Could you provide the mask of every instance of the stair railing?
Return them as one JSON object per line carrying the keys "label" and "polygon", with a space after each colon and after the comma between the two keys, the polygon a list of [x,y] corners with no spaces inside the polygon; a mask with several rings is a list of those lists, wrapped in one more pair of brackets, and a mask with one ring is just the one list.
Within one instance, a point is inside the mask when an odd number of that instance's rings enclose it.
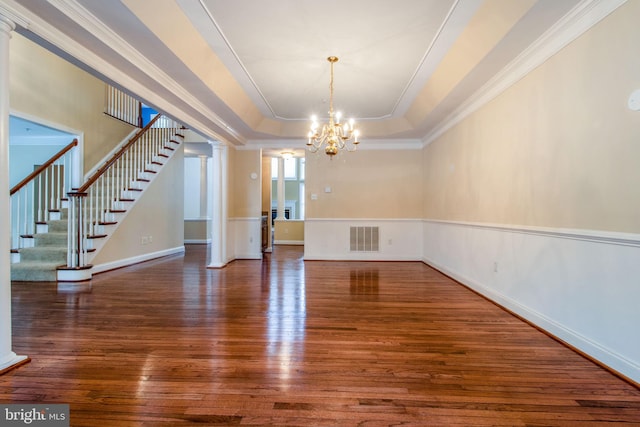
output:
{"label": "stair railing", "polygon": [[108,84],[105,84],[105,114],[137,127],[142,128],[142,103],[132,96]]}
{"label": "stair railing", "polygon": [[11,247],[13,252],[25,247],[33,246],[33,238],[37,231],[38,225],[47,223],[51,219],[58,219],[66,199],[66,194],[71,191],[73,180],[72,178],[78,167],[75,163],[77,159],[77,152],[78,140],[74,139],[73,141],[37,168],[30,174],[10,190],[11,210]]}
{"label": "stair railing", "polygon": [[68,193],[70,200],[68,220],[69,230],[67,269],[83,269],[92,267],[88,264],[88,255],[93,246],[91,242],[97,238],[106,237],[105,227],[117,223],[117,214],[126,212],[126,204],[135,200],[135,193],[141,191],[145,183],[150,181],[151,177],[163,163],[163,158],[170,157],[165,150],[173,150],[171,143],[177,143],[175,139],[180,127],[176,122],[159,114],[126,143],[79,188]]}

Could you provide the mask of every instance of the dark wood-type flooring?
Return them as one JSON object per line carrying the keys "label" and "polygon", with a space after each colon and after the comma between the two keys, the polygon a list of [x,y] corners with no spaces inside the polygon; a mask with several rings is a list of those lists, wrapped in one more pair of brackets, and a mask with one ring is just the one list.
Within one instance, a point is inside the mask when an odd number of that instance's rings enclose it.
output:
{"label": "dark wood-type flooring", "polygon": [[185,256],[173,256],[94,276],[90,285],[13,283],[13,346],[16,353],[29,355],[33,361],[0,377],[0,403],[69,403],[72,426],[178,426],[187,424],[262,426],[583,426],[640,425],[640,390],[612,374],[428,266],[418,262],[303,262],[301,247],[280,246],[263,261],[236,261],[221,270],[207,270],[207,247],[188,245]]}

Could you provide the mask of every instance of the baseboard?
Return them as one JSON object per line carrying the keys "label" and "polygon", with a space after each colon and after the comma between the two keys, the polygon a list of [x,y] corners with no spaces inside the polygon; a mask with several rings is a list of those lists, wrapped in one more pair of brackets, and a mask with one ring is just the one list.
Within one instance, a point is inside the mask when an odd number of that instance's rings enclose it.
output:
{"label": "baseboard", "polygon": [[210,239],[185,239],[184,242],[184,244],[210,244],[212,240]]}
{"label": "baseboard", "polygon": [[163,257],[186,252],[184,246],[178,246],[180,247],[171,248],[160,251],[154,252],[133,257],[111,262],[102,264],[94,265],[92,271],[93,274],[101,273],[107,271],[132,265],[151,260]]}
{"label": "baseboard", "polygon": [[640,367],[634,362],[616,353],[538,312],[527,307],[504,295],[429,259],[423,258],[424,263],[448,276],[491,301],[501,307],[535,326],[554,338],[598,364],[633,383],[640,377]]}
{"label": "baseboard", "polygon": [[262,253],[240,253],[242,254],[238,254],[237,253],[233,260],[261,260],[262,258]]}
{"label": "baseboard", "polygon": [[304,245],[304,240],[274,240],[273,244],[276,245]]}

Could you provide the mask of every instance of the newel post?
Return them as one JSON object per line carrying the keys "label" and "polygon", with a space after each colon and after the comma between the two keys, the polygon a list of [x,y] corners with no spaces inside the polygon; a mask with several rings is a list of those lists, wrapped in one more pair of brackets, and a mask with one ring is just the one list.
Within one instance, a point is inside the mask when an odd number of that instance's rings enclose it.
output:
{"label": "newel post", "polygon": [[92,265],[87,264],[87,247],[86,243],[87,235],[86,209],[85,204],[88,194],[87,192],[72,191],[67,194],[69,199],[68,218],[68,233],[67,256],[67,263],[66,267],[58,269],[58,281],[83,281],[91,279],[91,271]]}

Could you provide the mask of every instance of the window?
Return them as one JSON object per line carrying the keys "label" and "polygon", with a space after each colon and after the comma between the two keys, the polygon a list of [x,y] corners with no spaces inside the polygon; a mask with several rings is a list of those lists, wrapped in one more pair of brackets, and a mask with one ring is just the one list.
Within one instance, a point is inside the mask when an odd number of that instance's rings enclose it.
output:
{"label": "window", "polygon": [[[284,178],[293,180],[297,179],[297,160],[299,159],[293,158],[284,159]],[[274,180],[278,178],[278,158],[274,157],[273,156],[271,166],[271,175]]]}

